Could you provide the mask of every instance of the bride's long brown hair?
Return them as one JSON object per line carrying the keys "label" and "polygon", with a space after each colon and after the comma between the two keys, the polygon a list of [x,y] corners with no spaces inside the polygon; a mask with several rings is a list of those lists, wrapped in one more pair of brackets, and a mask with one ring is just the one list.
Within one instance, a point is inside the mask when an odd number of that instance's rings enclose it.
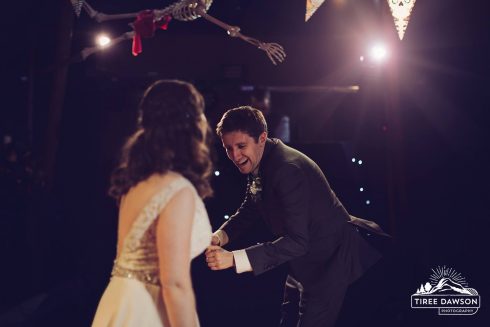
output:
{"label": "bride's long brown hair", "polygon": [[109,194],[118,200],[132,187],[156,173],[164,173],[170,170],[180,173],[192,183],[202,198],[212,195],[212,191],[209,180],[212,172],[212,165],[209,146],[211,135],[210,130],[204,115],[204,99],[192,84],[176,80],[161,80],[152,84],[145,92],[139,106],[138,128],[129,138],[123,148],[119,166],[112,173]]}

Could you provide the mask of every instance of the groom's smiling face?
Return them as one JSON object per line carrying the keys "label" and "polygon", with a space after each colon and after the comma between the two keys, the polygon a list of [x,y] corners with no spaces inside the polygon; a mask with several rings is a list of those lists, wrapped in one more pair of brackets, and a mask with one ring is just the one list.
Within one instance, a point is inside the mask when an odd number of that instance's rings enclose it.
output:
{"label": "groom's smiling face", "polygon": [[265,143],[267,136],[266,132],[262,133],[257,140],[249,135],[250,134],[240,131],[234,131],[222,135],[221,139],[228,157],[237,167],[242,174],[251,174],[249,173],[257,174],[260,162],[264,151]]}

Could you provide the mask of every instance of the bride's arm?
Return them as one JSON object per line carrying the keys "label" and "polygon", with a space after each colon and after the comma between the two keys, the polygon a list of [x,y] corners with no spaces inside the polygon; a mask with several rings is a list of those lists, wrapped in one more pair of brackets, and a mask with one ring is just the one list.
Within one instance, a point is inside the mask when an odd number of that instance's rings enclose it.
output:
{"label": "bride's arm", "polygon": [[192,189],[186,187],[175,195],[160,214],[157,225],[157,243],[162,291],[166,309],[171,327],[193,327],[197,326],[196,316],[195,299],[191,281],[190,268],[190,247],[192,226],[195,208],[195,198]]}

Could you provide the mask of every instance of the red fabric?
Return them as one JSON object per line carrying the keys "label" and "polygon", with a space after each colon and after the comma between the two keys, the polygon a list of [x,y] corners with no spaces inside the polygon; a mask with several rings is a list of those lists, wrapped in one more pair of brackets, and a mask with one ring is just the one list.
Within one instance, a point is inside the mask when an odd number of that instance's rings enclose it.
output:
{"label": "red fabric", "polygon": [[134,38],[133,36],[132,50],[132,54],[135,56],[142,52],[142,45],[141,38],[139,34],[135,33]]}
{"label": "red fabric", "polygon": [[163,18],[156,22],[155,21],[155,26],[163,30],[167,30],[169,22],[171,21],[171,16],[164,16]]}
{"label": "red fabric", "polygon": [[141,37],[148,38],[153,37],[155,32],[157,28],[161,29],[166,30],[171,19],[171,16],[164,16],[161,20],[154,22],[154,12],[151,10],[146,10],[139,13],[136,19],[133,24],[133,28],[135,32],[133,39],[132,52],[135,57],[142,52],[142,44]]}

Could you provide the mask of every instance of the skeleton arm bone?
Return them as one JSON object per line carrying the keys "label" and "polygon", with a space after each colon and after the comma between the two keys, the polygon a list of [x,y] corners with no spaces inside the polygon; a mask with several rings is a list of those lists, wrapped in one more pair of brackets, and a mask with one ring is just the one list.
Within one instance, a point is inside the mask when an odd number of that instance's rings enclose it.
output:
{"label": "skeleton arm bone", "polygon": [[134,18],[138,15],[139,12],[122,14],[106,14],[99,12],[95,10],[85,1],[83,4],[84,9],[90,17],[94,19],[99,23],[112,20],[118,20]]}
{"label": "skeleton arm bone", "polygon": [[[103,50],[103,47],[97,46],[93,46],[95,47],[88,47],[83,49],[80,53],[80,58],[82,61],[86,59],[89,56],[102,50]],[[112,46],[117,44],[123,41],[133,38],[135,33],[134,31],[129,31],[112,40],[110,45]]]}
{"label": "skeleton arm bone", "polygon": [[283,62],[286,56],[286,54],[282,46],[276,43],[265,43],[258,40],[254,38],[249,37],[240,33],[240,28],[237,26],[232,26],[225,23],[208,14],[207,13],[204,6],[201,4],[197,6],[196,11],[200,16],[212,23],[222,28],[227,31],[228,35],[232,37],[237,37],[253,45],[266,52],[267,55],[274,65],[276,65],[276,60],[279,62]]}
{"label": "skeleton arm bone", "polygon": [[[116,20],[131,19],[137,17],[141,11],[132,13],[116,14],[107,14],[94,10],[86,1],[83,3],[83,7],[89,16],[94,19],[99,23],[107,21]],[[172,15],[175,8],[178,7],[179,2],[176,2],[162,9],[153,9],[157,20],[163,17],[168,15]]]}

